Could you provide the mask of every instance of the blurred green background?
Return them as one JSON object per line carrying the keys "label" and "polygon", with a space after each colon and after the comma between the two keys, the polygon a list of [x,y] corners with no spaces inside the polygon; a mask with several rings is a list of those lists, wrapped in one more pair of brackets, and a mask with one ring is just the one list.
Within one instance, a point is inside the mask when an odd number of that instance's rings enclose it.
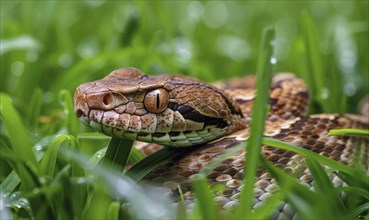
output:
{"label": "blurred green background", "polygon": [[[63,89],[73,92],[77,85],[83,82],[99,79],[115,68],[132,66],[150,74],[169,72],[191,75],[206,81],[224,80],[236,76],[255,73],[261,32],[265,26],[276,25],[276,56],[278,60],[277,71],[295,72],[307,79],[314,70],[305,66],[310,64],[303,59],[310,56],[309,49],[314,46],[320,53],[314,59],[321,68],[321,88],[313,92],[318,99],[333,99],[333,103],[348,99],[343,108],[316,108],[313,112],[337,110],[355,112],[359,100],[369,92],[368,73],[369,60],[368,55],[368,1],[202,1],[155,1],[119,2],[97,1],[1,1],[1,91],[10,94],[19,110],[24,112],[36,88],[42,89],[43,115],[56,114],[58,101],[58,92]],[[304,30],[303,13],[308,14],[312,22],[314,32]],[[313,45],[307,45],[303,38],[310,33],[317,38]],[[309,82],[310,89],[314,90],[314,82]],[[334,91],[330,93],[331,87],[335,87]]]}
{"label": "blurred green background", "polygon": [[[114,69],[122,67],[135,67],[149,74],[178,73],[193,76],[208,82],[223,80],[255,73],[259,55],[262,30],[268,26],[274,26],[276,31],[275,47],[276,71],[294,72],[307,81],[311,96],[309,113],[332,112],[357,112],[360,100],[369,93],[369,28],[368,13],[369,1],[151,1],[1,1],[0,5],[0,88],[1,96],[0,111],[0,131],[1,159],[0,181],[6,193],[17,197],[7,196],[15,218],[39,217],[46,218],[48,207],[52,207],[59,219],[85,217],[106,218],[105,208],[114,200],[103,196],[92,204],[84,197],[88,185],[73,183],[73,177],[84,176],[82,170],[68,175],[63,175],[75,165],[57,157],[61,137],[72,143],[75,137],[79,140],[76,150],[93,156],[91,160],[101,159],[101,150],[109,140],[107,136],[82,132],[88,129],[79,123],[73,112],[72,96],[75,89],[81,83],[102,78]],[[45,171],[34,179],[30,171],[21,169],[24,162],[36,162],[35,155],[39,159],[43,157],[39,166]],[[44,193],[39,194],[38,179],[50,176],[50,182],[44,182],[41,189],[54,200],[45,203]],[[24,193],[30,202],[19,205],[23,198],[18,192]],[[56,169],[49,168],[48,161],[53,162]],[[16,110],[12,108],[7,96],[11,98]],[[85,207],[91,210],[83,214]],[[22,179],[14,180],[17,174]],[[153,204],[159,202],[155,197]],[[30,204],[35,216],[30,210]]]}

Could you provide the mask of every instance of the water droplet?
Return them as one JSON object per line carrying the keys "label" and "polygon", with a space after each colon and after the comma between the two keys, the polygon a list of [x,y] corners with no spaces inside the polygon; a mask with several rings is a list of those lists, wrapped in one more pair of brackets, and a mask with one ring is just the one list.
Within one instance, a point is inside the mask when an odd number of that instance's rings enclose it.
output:
{"label": "water droplet", "polygon": [[66,68],[67,68],[73,63],[73,59],[71,55],[66,53],[62,55],[61,55],[58,60],[58,64],[63,67]]}
{"label": "water droplet", "polygon": [[179,38],[174,40],[174,46],[176,54],[177,54],[180,61],[180,62],[185,63],[189,63],[187,62],[191,59],[192,53],[192,46],[190,42],[184,38]]}
{"label": "water droplet", "polygon": [[77,53],[83,58],[88,58],[93,56],[98,53],[98,48],[97,41],[93,38],[88,38],[84,40],[83,43],[79,44],[79,45],[77,49]]}
{"label": "water droplet", "polygon": [[20,61],[16,61],[12,63],[11,66],[11,73],[16,76],[18,76],[18,77],[22,75],[24,70],[24,63]]}
{"label": "water droplet", "polygon": [[226,5],[219,1],[210,1],[205,4],[205,15],[203,16],[203,20],[205,24],[211,28],[215,28],[213,29],[219,28],[225,25],[227,21],[228,17],[228,11]]}
{"label": "water droplet", "polygon": [[39,194],[41,192],[39,188],[36,188],[32,190],[32,193],[35,194]]}
{"label": "water droplet", "polygon": [[323,100],[328,99],[329,95],[329,90],[327,88],[323,88],[321,93],[321,97]]}
{"label": "water droplet", "polygon": [[71,181],[76,184],[88,184],[92,182],[93,180],[93,178],[91,177],[78,177],[76,178],[72,178]]}
{"label": "water droplet", "polygon": [[43,101],[47,103],[49,103],[53,101],[54,99],[55,98],[53,93],[49,91],[48,91],[44,93],[42,99],[43,97]]}
{"label": "water droplet", "polygon": [[103,157],[104,153],[100,153],[100,151],[97,155],[98,160],[99,159]]}
{"label": "water droplet", "polygon": [[92,8],[96,8],[104,4],[106,2],[102,0],[103,1],[83,1],[81,2],[87,6],[91,7]]}
{"label": "water droplet", "polygon": [[276,40],[274,39],[270,41],[270,46],[275,47],[276,45]]}
{"label": "water droplet", "polygon": [[42,184],[46,184],[48,182],[48,178],[44,177],[40,177],[39,180],[40,183]]}
{"label": "water droplet", "polygon": [[276,57],[272,56],[270,60],[270,63],[274,65],[275,64],[276,64],[278,60],[277,59]]}
{"label": "water droplet", "polygon": [[220,36],[217,40],[217,46],[219,51],[224,55],[232,59],[237,61],[241,61],[247,59],[251,53],[251,51],[250,47],[246,41],[240,38],[233,36]]}
{"label": "water droplet", "polygon": [[34,146],[36,147],[34,148],[36,152],[41,151],[42,151],[43,147],[42,145],[38,144]]}
{"label": "water droplet", "polygon": [[203,4],[201,2],[197,1],[191,1],[188,5],[188,14],[191,18],[196,19],[197,19],[203,16],[204,10]]}
{"label": "water droplet", "polygon": [[343,68],[349,69],[353,69],[355,67],[357,59],[355,52],[353,50],[347,49],[348,50],[344,50],[340,57],[341,64]]}
{"label": "water droplet", "polygon": [[19,36],[14,38],[8,39],[1,39],[0,42],[0,55],[1,55],[13,50],[20,50],[18,49],[25,50],[40,50],[42,46],[37,40],[32,37],[27,35],[23,35],[25,36]]}
{"label": "water droplet", "polygon": [[343,89],[345,94],[349,96],[353,96],[356,92],[356,90],[357,90],[355,85],[352,83],[347,83],[345,84]]}
{"label": "water droplet", "polygon": [[38,60],[39,56],[39,54],[35,51],[29,51],[27,54],[27,60],[30,62],[36,62]]}

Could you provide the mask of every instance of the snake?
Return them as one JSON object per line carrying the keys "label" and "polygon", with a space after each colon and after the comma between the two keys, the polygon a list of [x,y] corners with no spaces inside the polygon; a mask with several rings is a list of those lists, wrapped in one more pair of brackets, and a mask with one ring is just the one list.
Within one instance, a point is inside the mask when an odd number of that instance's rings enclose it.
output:
{"label": "snake", "polygon": [[[223,154],[249,138],[252,108],[256,95],[256,78],[251,76],[210,85],[199,80],[177,74],[167,74],[150,76],[135,68],[122,68],[113,71],[102,79],[81,84],[77,88],[74,95],[74,112],[83,123],[92,128],[107,135],[136,141],[135,146],[141,150],[144,155],[148,155],[163,147],[189,148],[193,149],[165,162],[146,176],[144,180],[169,188],[171,196],[178,199],[179,195],[178,187],[180,187],[187,206],[193,206],[195,198],[192,188],[191,179],[210,163]],[[369,117],[352,114],[318,114],[308,115],[309,93],[304,81],[292,73],[279,73],[273,75],[269,98],[269,111],[265,125],[264,136],[274,138],[314,152],[345,164],[361,163],[365,173],[369,173],[369,139],[349,136],[328,136],[329,129],[354,128],[369,129]],[[215,203],[223,209],[232,209],[237,206],[243,185],[243,173],[246,150],[240,149],[228,155],[206,173],[206,177],[212,186],[219,184],[226,186],[215,193]],[[312,188],[313,177],[303,161],[303,156],[286,150],[262,145],[262,155],[278,167],[296,177],[300,182]],[[259,206],[278,188],[278,184],[268,172],[261,168],[257,172],[257,179],[255,185],[255,195],[254,208]],[[281,204],[271,218],[292,218],[296,214],[287,202]],[[331,177],[334,184],[342,184],[338,177]]]}

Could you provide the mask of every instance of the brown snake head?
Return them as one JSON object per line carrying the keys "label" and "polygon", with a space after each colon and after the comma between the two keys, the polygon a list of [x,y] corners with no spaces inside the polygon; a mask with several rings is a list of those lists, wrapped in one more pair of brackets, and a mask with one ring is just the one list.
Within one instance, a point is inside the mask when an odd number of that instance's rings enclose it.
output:
{"label": "brown snake head", "polygon": [[102,132],[108,135],[147,142],[152,142],[168,146],[179,147],[192,146],[207,142],[246,126],[246,122],[237,104],[221,90],[197,80],[181,76],[169,75],[149,76],[134,68],[122,68],[112,72],[103,79],[82,84],[76,89],[74,96],[74,110],[77,116],[87,125],[98,131]]}

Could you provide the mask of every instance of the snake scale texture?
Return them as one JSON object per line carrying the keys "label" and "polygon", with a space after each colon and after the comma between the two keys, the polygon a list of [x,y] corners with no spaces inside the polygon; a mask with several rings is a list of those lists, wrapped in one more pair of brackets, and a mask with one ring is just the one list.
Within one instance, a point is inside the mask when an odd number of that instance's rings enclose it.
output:
{"label": "snake scale texture", "polygon": [[[191,186],[191,178],[221,153],[230,149],[248,138],[252,107],[255,96],[255,78],[249,77],[242,79],[211,85],[186,77],[173,75],[149,76],[134,68],[124,68],[113,71],[103,79],[83,84],[78,87],[74,96],[75,112],[82,122],[96,130],[111,136],[120,137],[137,141],[135,145],[146,155],[158,150],[162,145],[179,148],[195,146],[194,150],[188,151],[172,160],[166,162],[146,176],[145,180],[170,188],[173,197],[178,199],[178,185],[180,185],[188,207],[192,207],[194,198]],[[269,101],[271,106],[266,124],[264,135],[310,150],[345,164],[361,163],[368,173],[369,149],[369,139],[344,136],[327,136],[329,129],[348,128],[369,128],[368,117],[349,114],[328,114],[306,115],[309,94],[304,82],[292,74],[282,73],[273,77]],[[238,149],[206,174],[211,185],[224,184],[225,188],[217,192],[215,199],[218,205],[225,209],[231,209],[237,205],[242,186],[245,151]],[[292,152],[267,146],[262,146],[262,151],[266,159],[295,176],[303,183],[312,188],[313,180],[301,156]],[[255,207],[259,206],[277,187],[275,180],[264,170],[259,168],[255,189]],[[293,218],[294,212],[287,203],[282,203],[271,218]],[[342,184],[338,177],[332,176],[332,181],[337,185]]]}

